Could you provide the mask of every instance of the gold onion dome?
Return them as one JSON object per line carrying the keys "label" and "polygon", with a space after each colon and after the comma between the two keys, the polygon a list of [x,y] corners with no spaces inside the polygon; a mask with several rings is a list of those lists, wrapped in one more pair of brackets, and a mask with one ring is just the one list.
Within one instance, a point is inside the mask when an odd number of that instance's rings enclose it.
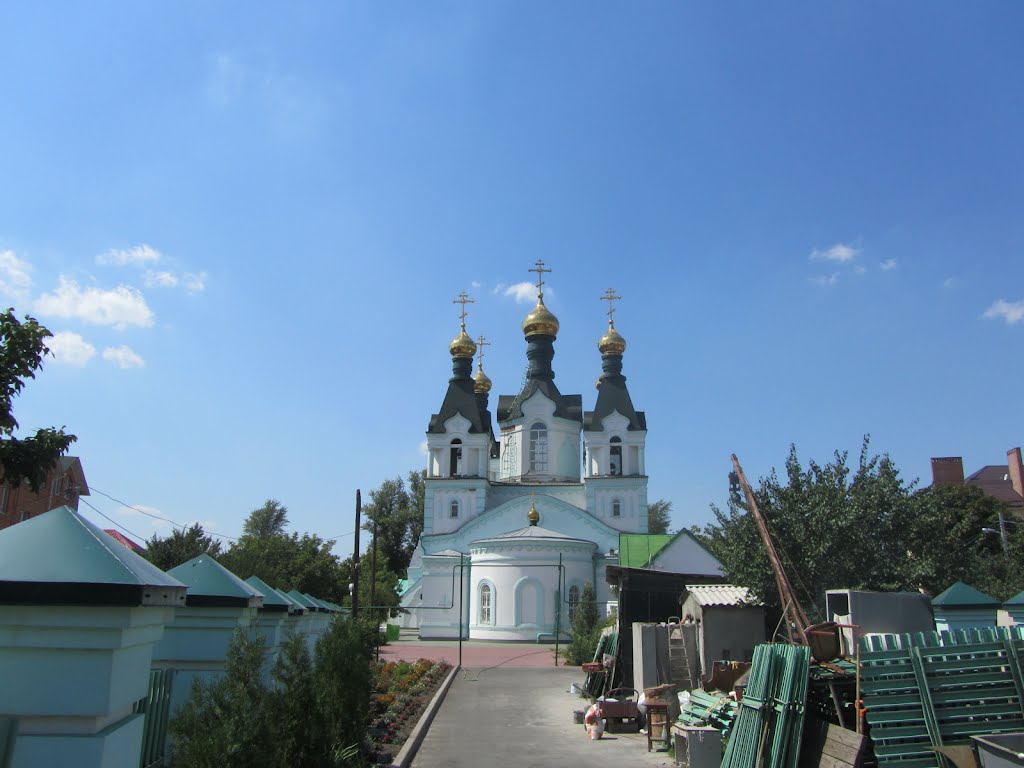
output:
{"label": "gold onion dome", "polygon": [[528,512],[528,520],[531,526],[536,526],[540,520],[540,516],[534,504],[531,500],[531,506]]}
{"label": "gold onion dome", "polygon": [[464,328],[460,333],[451,343],[449,347],[452,358],[471,358],[476,354],[477,346],[470,336],[466,332]]}
{"label": "gold onion dome", "polygon": [[489,377],[484,373],[482,369],[478,369],[473,377],[474,383],[474,391],[477,393],[488,393],[492,387],[492,383]]}
{"label": "gold onion dome", "polygon": [[610,325],[608,330],[604,336],[602,336],[598,343],[599,350],[603,354],[614,354],[619,355],[623,354],[626,348],[626,341],[617,331],[614,327]]}
{"label": "gold onion dome", "polygon": [[530,312],[524,320],[522,325],[522,329],[526,337],[537,335],[547,335],[556,336],[560,327],[558,319],[544,306],[542,296],[538,298],[538,303],[534,310]]}

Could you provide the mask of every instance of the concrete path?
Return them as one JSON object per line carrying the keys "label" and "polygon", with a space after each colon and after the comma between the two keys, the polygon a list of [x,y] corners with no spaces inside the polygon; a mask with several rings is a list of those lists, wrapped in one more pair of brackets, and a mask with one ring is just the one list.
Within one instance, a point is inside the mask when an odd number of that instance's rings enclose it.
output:
{"label": "concrete path", "polygon": [[[573,709],[585,709],[588,701],[568,692],[571,682],[582,682],[582,673],[577,668],[551,667],[552,659],[548,654],[544,667],[512,666],[512,662],[493,668],[469,667],[459,672],[412,764],[412,768],[594,768],[601,766],[674,766],[673,760],[665,753],[647,752],[645,735],[640,734],[606,734],[602,740],[590,741],[583,726],[572,722]],[[527,652],[530,647],[490,644],[507,655]],[[463,655],[465,668],[467,650],[464,646]]]}
{"label": "concrete path", "polygon": [[[538,667],[554,668],[554,645],[541,645],[530,643],[505,643],[470,641],[462,641],[462,667],[480,668],[497,666],[508,667]],[[454,666],[459,662],[459,641],[424,641],[403,639],[398,641],[393,641],[380,648],[380,658],[387,661],[427,659],[433,661],[445,660]]]}

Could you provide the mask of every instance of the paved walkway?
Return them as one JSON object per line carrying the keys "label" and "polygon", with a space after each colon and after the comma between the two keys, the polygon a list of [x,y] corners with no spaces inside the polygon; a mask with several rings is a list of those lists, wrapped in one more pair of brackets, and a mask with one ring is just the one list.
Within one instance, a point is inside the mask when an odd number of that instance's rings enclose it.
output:
{"label": "paved walkway", "polygon": [[[554,668],[554,645],[526,643],[506,643],[471,641],[462,641],[462,666],[477,668],[498,666],[509,667]],[[455,666],[459,661],[459,641],[420,641],[416,639],[393,641],[380,648],[380,659],[389,661],[427,659],[433,661],[444,660]]]}
{"label": "paved walkway", "polygon": [[[501,644],[481,644],[470,649],[464,644],[463,653],[464,669],[458,673],[412,764],[412,768],[583,768],[634,766],[674,766],[671,757],[665,753],[647,752],[645,735],[639,734],[606,734],[602,740],[590,741],[583,726],[572,722],[572,710],[585,708],[587,701],[568,692],[571,682],[582,682],[582,674],[577,668],[553,667],[551,654],[526,656],[530,646]],[[507,663],[497,667],[469,666],[467,658],[509,656]],[[417,643],[424,650],[429,644]],[[547,664],[537,666],[542,658]],[[423,654],[416,658],[431,658]]]}

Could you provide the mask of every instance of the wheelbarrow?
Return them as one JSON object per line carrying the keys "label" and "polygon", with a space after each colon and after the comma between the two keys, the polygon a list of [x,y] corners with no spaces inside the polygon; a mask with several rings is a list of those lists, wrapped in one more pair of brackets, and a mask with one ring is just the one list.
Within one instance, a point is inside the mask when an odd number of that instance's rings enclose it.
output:
{"label": "wheelbarrow", "polygon": [[635,733],[639,731],[641,726],[638,705],[638,690],[631,688],[617,688],[608,692],[600,700],[601,716],[606,720],[606,728],[609,732],[626,733]]}

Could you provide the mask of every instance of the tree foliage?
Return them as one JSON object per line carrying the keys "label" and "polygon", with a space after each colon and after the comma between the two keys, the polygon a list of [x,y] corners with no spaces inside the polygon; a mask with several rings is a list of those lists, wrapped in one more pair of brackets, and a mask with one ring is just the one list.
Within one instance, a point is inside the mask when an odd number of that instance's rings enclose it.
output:
{"label": "tree foliage", "polygon": [[[887,455],[871,455],[866,437],[857,464],[850,466],[847,452],[836,452],[831,461],[823,465],[811,460],[805,468],[791,445],[782,478],[773,470],[753,491],[797,595],[811,619],[822,619],[826,589],[843,588],[874,590],[923,590],[935,595],[960,578],[982,590],[985,583],[993,595],[1003,600],[1024,588],[1012,559],[1000,555],[997,537],[984,538],[981,527],[992,524],[999,511],[999,503],[970,487],[915,490],[914,483],[905,482]],[[716,521],[699,532],[699,536],[723,565],[727,579],[751,589],[777,615],[781,610],[774,577],[763,545],[745,500],[734,492],[725,511],[712,506]]]}
{"label": "tree foliage", "polygon": [[575,607],[570,625],[572,634],[572,638],[565,651],[565,664],[570,665],[579,665],[593,660],[599,642],[602,629],[596,598],[596,592],[592,583],[586,582],[583,587],[578,604]]}
{"label": "tree foliage", "polygon": [[36,493],[45,481],[48,472],[76,439],[75,435],[65,433],[63,428],[46,427],[37,429],[34,435],[22,439],[12,435],[20,426],[13,414],[13,399],[23,390],[26,380],[35,378],[36,371],[41,368],[43,357],[50,352],[44,341],[53,334],[28,315],[22,323],[15,315],[12,307],[0,314],[0,467],[3,471],[3,481],[14,488],[26,481]]}
{"label": "tree foliage", "polygon": [[[398,589],[400,577],[388,568],[387,560],[382,550],[378,545],[377,553],[375,579],[373,565],[373,553],[372,548],[360,556],[359,600],[360,616],[372,606],[377,609],[372,613],[377,623],[384,621],[391,612],[385,609],[397,607],[399,600]],[[349,557],[342,562],[340,570],[346,584],[353,584],[353,558]],[[352,606],[351,594],[342,603],[347,606]]]}
{"label": "tree foliage", "polygon": [[171,723],[175,764],[214,768],[285,768],[292,765],[313,768],[337,768],[360,763],[358,752],[364,741],[372,687],[370,650],[360,626],[339,616],[319,640],[311,658],[303,634],[294,634],[285,641],[272,673],[274,685],[267,686],[262,675],[263,647],[260,640],[251,640],[238,630],[230,647],[224,675],[212,683],[196,680],[190,699]]}
{"label": "tree foliage", "polygon": [[648,534],[668,534],[671,523],[671,516],[672,502],[664,499],[660,499],[648,504]]}
{"label": "tree foliage", "polygon": [[334,542],[324,540],[314,534],[287,533],[284,527],[288,524],[287,509],[280,502],[270,499],[261,507],[252,511],[244,524],[243,534],[219,559],[220,563],[243,579],[255,575],[274,587],[288,591],[293,589],[327,599],[340,602],[346,593],[348,582],[340,568],[339,558],[331,552]]}
{"label": "tree foliage", "polygon": [[156,534],[146,542],[145,556],[159,568],[166,571],[184,563],[202,554],[206,554],[219,559],[221,552],[221,542],[206,534],[200,523],[196,523],[185,529],[176,529],[165,538]]}
{"label": "tree foliage", "polygon": [[386,558],[388,570],[396,574],[404,574],[407,570],[412,554],[422,532],[425,489],[425,470],[408,474],[408,489],[401,477],[385,480],[379,488],[370,491],[370,502],[362,508],[366,521],[362,528],[372,532],[375,522],[377,526],[377,543]]}

